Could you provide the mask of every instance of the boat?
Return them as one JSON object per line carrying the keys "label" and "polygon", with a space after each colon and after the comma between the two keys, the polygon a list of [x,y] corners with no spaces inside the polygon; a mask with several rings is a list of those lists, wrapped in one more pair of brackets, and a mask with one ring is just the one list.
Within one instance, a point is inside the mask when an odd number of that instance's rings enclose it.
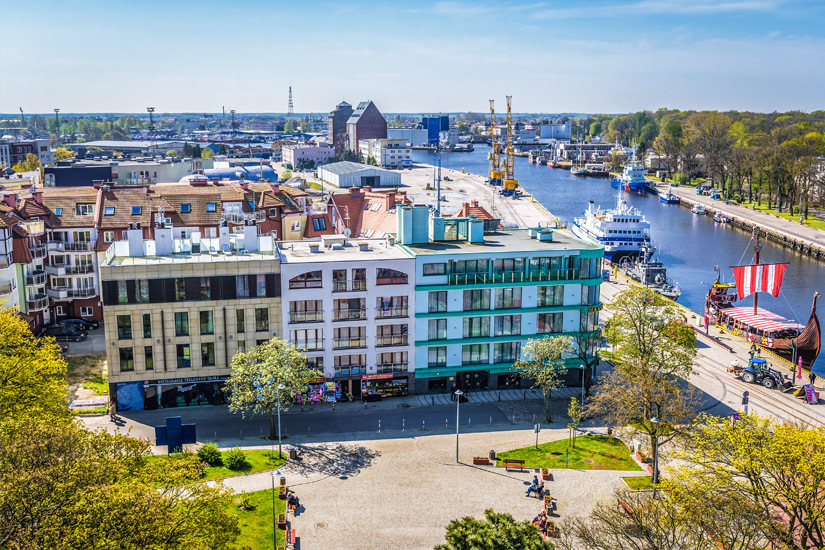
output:
{"label": "boat", "polygon": [[595,207],[593,201],[589,202],[588,207],[581,217],[576,217],[570,230],[580,239],[605,247],[604,257],[611,262],[618,262],[625,257],[637,257],[642,255],[644,248],[648,246],[649,254],[653,254],[655,250],[651,243],[649,235],[650,225],[639,210],[628,205],[623,196],[620,192],[617,197],[617,204],[614,209],[602,210]]}
{"label": "boat", "polygon": [[579,176],[583,176],[586,175],[586,171],[584,167],[577,161],[576,165],[571,167],[570,171],[571,175]]}
{"label": "boat", "polygon": [[691,212],[695,214],[702,215],[706,214],[706,211],[702,205],[697,203],[698,204],[694,204],[691,208]]}
{"label": "boat", "polygon": [[586,175],[596,177],[605,177],[609,176],[609,172],[602,163],[586,163],[585,166]]}
{"label": "boat", "polygon": [[728,222],[728,219],[720,212],[718,212],[713,215],[713,219],[715,222],[723,224]]}
{"label": "boat", "polygon": [[[816,305],[820,294],[814,291],[810,317],[805,325],[785,318],[758,306],[759,293],[768,292],[775,297],[779,296],[786,267],[785,263],[759,264],[760,242],[758,232],[754,230],[754,263],[749,265],[733,266],[734,283],[722,283],[719,267],[715,268],[717,276],[706,297],[705,315],[716,322],[718,326],[753,344],[770,351],[794,364],[810,369],[819,354],[821,345],[821,328],[816,313]],[[755,295],[753,306],[735,307],[735,302],[751,294]]]}
{"label": "boat", "polygon": [[619,266],[619,270],[628,277],[667,298],[676,301],[681,294],[681,290],[678,284],[667,277],[666,268],[660,260],[654,259],[649,250],[650,247],[643,247],[642,255],[634,260],[627,257],[623,258]]}
{"label": "boat", "polygon": [[629,164],[624,167],[623,172],[618,178],[611,178],[611,184],[614,188],[644,193],[646,189],[646,170],[643,165],[634,162]]}
{"label": "boat", "polygon": [[674,194],[672,190],[672,186],[669,186],[666,193],[659,193],[659,201],[668,204],[679,204],[680,201],[677,195]]}

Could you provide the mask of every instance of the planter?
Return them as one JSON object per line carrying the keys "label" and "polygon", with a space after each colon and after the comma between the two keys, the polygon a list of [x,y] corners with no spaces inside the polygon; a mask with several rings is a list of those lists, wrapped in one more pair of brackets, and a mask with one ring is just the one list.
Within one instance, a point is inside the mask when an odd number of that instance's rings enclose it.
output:
{"label": "planter", "polygon": [[635,459],[640,463],[644,464],[647,460],[647,458],[644,454],[637,452],[635,455]]}
{"label": "planter", "polygon": [[279,514],[278,516],[277,525],[278,529],[286,530],[287,525],[286,514]]}
{"label": "planter", "polygon": [[286,479],[285,477],[281,477],[280,480],[280,486],[286,486]]}
{"label": "planter", "polygon": [[542,468],[541,471],[541,475],[543,480],[549,480],[550,478],[550,476],[549,469],[545,468]]}
{"label": "planter", "polygon": [[[653,474],[653,467],[651,464],[647,464],[646,466],[646,470],[651,474],[651,477]],[[661,472],[659,469],[658,473],[659,477],[661,476]]]}
{"label": "planter", "polygon": [[474,457],[473,460],[473,464],[476,465],[489,465],[490,461],[490,459],[486,457]]}
{"label": "planter", "polygon": [[278,495],[280,500],[286,500],[287,496],[287,487],[282,485],[279,489],[279,491]]}

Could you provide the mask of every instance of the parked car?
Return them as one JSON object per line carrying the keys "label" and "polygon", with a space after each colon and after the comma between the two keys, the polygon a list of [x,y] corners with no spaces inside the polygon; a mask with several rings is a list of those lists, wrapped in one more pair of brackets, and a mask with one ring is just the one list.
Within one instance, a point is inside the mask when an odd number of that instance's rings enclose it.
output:
{"label": "parked car", "polygon": [[55,323],[67,326],[71,326],[81,330],[85,330],[86,331],[96,329],[99,325],[99,321],[71,318],[67,319],[64,319]]}
{"label": "parked car", "polygon": [[43,337],[53,337],[58,341],[66,342],[70,341],[79,342],[86,339],[87,335],[86,331],[77,331],[69,327],[55,324],[44,328],[40,335]]}

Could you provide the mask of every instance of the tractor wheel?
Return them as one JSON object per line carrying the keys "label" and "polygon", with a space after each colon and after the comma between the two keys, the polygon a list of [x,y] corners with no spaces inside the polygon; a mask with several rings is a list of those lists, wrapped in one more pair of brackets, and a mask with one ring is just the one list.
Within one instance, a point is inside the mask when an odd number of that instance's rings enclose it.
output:
{"label": "tractor wheel", "polygon": [[754,383],[755,381],[755,374],[752,372],[748,371],[744,371],[742,374],[742,380],[747,383]]}
{"label": "tractor wheel", "polygon": [[777,385],[776,381],[771,377],[767,377],[762,380],[762,384],[765,388],[770,389],[774,389],[778,386]]}

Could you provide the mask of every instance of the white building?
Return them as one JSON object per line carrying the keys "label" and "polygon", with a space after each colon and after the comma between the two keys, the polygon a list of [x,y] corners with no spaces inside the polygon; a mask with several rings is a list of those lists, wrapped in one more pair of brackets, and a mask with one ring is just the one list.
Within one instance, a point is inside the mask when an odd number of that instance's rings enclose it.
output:
{"label": "white building", "polygon": [[385,168],[412,168],[412,149],[404,139],[388,139],[375,139],[361,140],[359,143],[359,151],[365,159],[371,157],[376,160],[379,166]]}
{"label": "white building", "polygon": [[13,261],[13,227],[18,223],[14,219],[3,214],[0,214],[0,307],[4,307],[9,308],[19,306],[18,289]]}
{"label": "white building", "polygon": [[539,138],[545,139],[549,138],[564,139],[571,139],[572,135],[572,124],[569,120],[563,123],[545,124],[541,124],[539,131]]}
{"label": "white building", "polygon": [[398,172],[364,164],[344,161],[325,165],[317,170],[319,179],[326,183],[340,188],[361,187],[365,186],[378,187],[383,186],[388,187],[401,185],[401,177]]}
{"label": "white building", "polygon": [[343,393],[358,399],[372,394],[403,395],[414,388],[413,345],[415,341],[414,328],[409,315],[413,310],[415,260],[402,247],[390,245],[386,239],[364,239],[352,240],[340,235],[324,236],[319,241],[299,241],[280,248],[282,292],[282,308],[284,335],[299,349],[304,350],[310,364],[323,370],[326,380],[341,383]]}
{"label": "white building", "polygon": [[439,132],[439,140],[441,144],[447,146],[452,147],[459,143],[459,132],[457,127],[452,127],[445,131]]}
{"label": "white building", "polygon": [[286,145],[282,147],[282,156],[283,162],[291,165],[295,168],[303,161],[306,163],[310,163],[315,167],[328,163],[334,155],[334,151],[331,147],[320,145],[312,145],[300,144],[298,145]]}
{"label": "white building", "polygon": [[413,147],[419,147],[427,145],[428,141],[428,129],[406,128],[388,128],[387,134],[389,139],[402,139],[404,140]]}

